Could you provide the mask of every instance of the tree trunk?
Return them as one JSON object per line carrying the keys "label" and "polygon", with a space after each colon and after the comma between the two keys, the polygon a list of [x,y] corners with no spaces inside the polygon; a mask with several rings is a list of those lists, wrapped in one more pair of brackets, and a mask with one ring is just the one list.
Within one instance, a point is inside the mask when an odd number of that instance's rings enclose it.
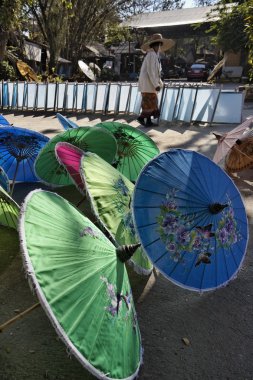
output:
{"label": "tree trunk", "polygon": [[6,49],[6,47],[8,39],[8,32],[2,31],[4,32],[0,32],[0,62],[4,60]]}

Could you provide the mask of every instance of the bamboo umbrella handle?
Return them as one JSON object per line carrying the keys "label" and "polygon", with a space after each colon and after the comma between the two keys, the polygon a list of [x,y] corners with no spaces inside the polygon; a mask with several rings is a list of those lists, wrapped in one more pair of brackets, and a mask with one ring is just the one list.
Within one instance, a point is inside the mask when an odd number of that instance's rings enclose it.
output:
{"label": "bamboo umbrella handle", "polygon": [[32,311],[39,306],[40,306],[40,303],[38,302],[27,309],[20,313],[14,317],[10,319],[1,325],[0,326],[0,333],[3,332],[4,329],[13,323],[17,320],[21,318]]}

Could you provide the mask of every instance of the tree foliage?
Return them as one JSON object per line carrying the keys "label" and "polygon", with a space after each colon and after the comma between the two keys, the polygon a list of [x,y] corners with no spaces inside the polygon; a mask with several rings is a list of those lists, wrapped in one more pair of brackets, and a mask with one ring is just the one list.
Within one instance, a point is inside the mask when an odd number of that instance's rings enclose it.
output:
{"label": "tree foliage", "polygon": [[179,8],[182,8],[185,2],[184,0],[126,0],[128,1],[123,1],[118,4],[117,10],[118,14],[123,18],[126,18],[133,15],[150,12],[164,11],[167,10]]}
{"label": "tree foliage", "polygon": [[244,15],[245,27],[245,31],[247,38],[247,43],[246,45],[248,49],[248,61],[250,69],[249,71],[249,75],[251,80],[253,79],[253,0],[250,0],[246,2],[248,3],[242,5]]}
{"label": "tree foliage", "polygon": [[246,45],[247,39],[245,31],[244,15],[241,11],[240,6],[228,6],[224,3],[221,3],[210,12],[211,20],[215,12],[219,14],[219,19],[212,23],[209,32],[215,33],[213,39],[212,37],[212,42],[220,48],[221,50],[226,51],[230,50],[236,52]]}
{"label": "tree foliage", "polygon": [[215,12],[218,13],[219,18],[214,22],[213,22],[208,32],[215,32],[215,37],[213,37],[213,42],[224,51],[228,51],[230,50],[236,53],[241,49],[248,49],[248,61],[250,69],[249,73],[252,79],[253,77],[253,0],[239,0],[238,3],[230,3],[222,0],[209,15],[211,20]]}
{"label": "tree foliage", "polygon": [[8,38],[11,32],[19,30],[19,26],[21,21],[21,16],[22,0],[0,0],[0,63],[4,59]]}

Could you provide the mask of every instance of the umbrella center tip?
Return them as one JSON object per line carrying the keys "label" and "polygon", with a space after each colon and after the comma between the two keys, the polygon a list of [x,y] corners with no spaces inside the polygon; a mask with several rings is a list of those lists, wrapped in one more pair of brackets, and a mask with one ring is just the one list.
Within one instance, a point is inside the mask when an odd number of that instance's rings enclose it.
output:
{"label": "umbrella center tip", "polygon": [[127,245],[123,245],[117,248],[116,251],[117,256],[121,262],[125,262],[131,258],[135,252],[141,245],[140,243],[136,243],[138,244]]}
{"label": "umbrella center tip", "polygon": [[221,212],[224,208],[228,207],[228,204],[212,203],[214,204],[211,204],[208,206],[209,210],[212,214],[217,214]]}

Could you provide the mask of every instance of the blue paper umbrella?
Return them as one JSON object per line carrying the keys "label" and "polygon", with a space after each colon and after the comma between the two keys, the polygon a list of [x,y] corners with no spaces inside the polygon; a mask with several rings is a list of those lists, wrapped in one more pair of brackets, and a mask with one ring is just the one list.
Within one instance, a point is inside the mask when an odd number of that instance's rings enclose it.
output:
{"label": "blue paper umbrella", "polygon": [[207,157],[192,151],[173,149],[158,156],[149,162],[144,168],[137,180],[133,198],[133,210],[135,224],[143,247],[154,265],[169,279],[178,285],[192,290],[205,291],[214,289],[224,285],[235,276],[241,265],[245,255],[248,237],[248,227],[245,209],[239,191],[226,173]]}
{"label": "blue paper umbrella", "polygon": [[14,127],[8,127],[0,129],[0,165],[4,170],[11,181],[12,179],[12,191],[16,181],[25,182],[37,182],[38,180],[34,172],[34,161],[42,147],[49,141],[49,138],[37,132],[22,128]]}
{"label": "blue paper umbrella", "polygon": [[0,186],[7,192],[11,191],[10,190],[9,180],[8,177],[3,169],[3,168],[0,167]]}
{"label": "blue paper umbrella", "polygon": [[78,128],[78,125],[72,121],[70,120],[66,117],[65,117],[59,113],[56,114],[56,115],[58,119],[58,120],[61,124],[65,130],[67,130],[73,128]]}
{"label": "blue paper umbrella", "polygon": [[4,116],[0,114],[0,127],[5,126],[12,126],[10,124]]}

